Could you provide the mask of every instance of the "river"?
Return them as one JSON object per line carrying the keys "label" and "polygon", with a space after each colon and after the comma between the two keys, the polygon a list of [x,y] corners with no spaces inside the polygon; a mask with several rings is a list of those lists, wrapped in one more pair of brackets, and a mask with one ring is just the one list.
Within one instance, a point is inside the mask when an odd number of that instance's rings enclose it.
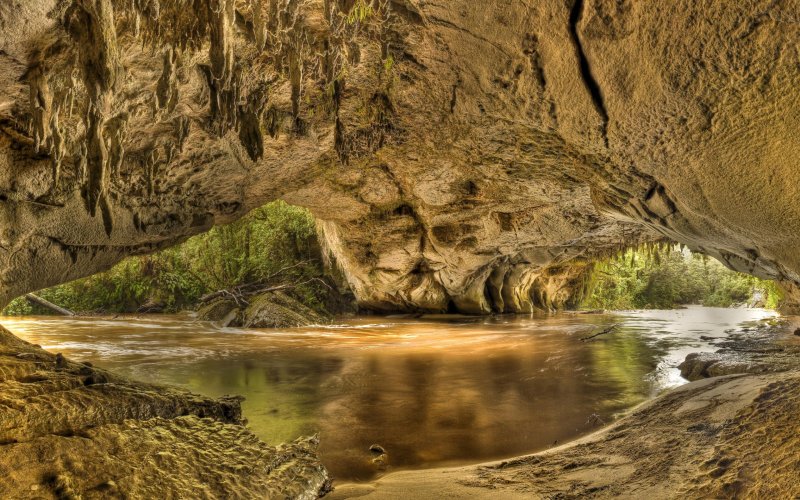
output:
{"label": "river", "polygon": [[[689,352],[715,351],[714,343],[732,332],[775,317],[773,312],[757,309],[726,309],[691,307],[684,310],[476,318],[427,316],[418,319],[369,317],[346,320],[336,325],[279,330],[220,329],[185,315],[106,318],[71,318],[49,317],[0,318],[0,323],[17,335],[44,348],[144,381],[177,386],[208,396],[244,395],[243,410],[253,431],[270,444],[316,433],[321,437],[321,457],[335,479],[349,481],[370,480],[383,471],[469,463],[532,452],[573,439],[613,420],[617,414],[668,388],[684,383],[676,367]],[[379,461],[369,447],[380,444],[387,454]],[[618,328],[590,340],[582,340],[614,324]]]}

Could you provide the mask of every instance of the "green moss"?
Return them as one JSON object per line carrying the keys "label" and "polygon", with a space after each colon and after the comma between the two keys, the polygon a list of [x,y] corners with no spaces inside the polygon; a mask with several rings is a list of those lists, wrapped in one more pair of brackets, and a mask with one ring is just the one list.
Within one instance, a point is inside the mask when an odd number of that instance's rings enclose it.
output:
{"label": "green moss", "polygon": [[349,25],[353,25],[357,23],[362,23],[372,16],[374,12],[372,6],[363,0],[358,0],[348,14],[346,20]]}

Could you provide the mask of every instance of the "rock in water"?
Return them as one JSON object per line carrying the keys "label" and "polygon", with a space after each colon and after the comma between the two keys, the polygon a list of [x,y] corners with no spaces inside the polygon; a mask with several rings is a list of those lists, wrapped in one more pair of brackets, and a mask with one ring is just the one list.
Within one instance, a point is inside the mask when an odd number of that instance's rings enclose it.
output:
{"label": "rock in water", "polygon": [[321,315],[285,293],[279,292],[268,292],[248,298],[248,305],[242,309],[232,300],[223,298],[217,299],[201,307],[198,311],[197,317],[201,320],[218,322],[225,326],[255,328],[286,328],[329,323],[330,319]]}
{"label": "rock in water", "polygon": [[254,297],[250,301],[250,305],[242,312],[237,320],[237,325],[253,328],[275,328],[303,326],[328,323],[329,319],[322,316],[293,298],[281,292],[271,292]]}

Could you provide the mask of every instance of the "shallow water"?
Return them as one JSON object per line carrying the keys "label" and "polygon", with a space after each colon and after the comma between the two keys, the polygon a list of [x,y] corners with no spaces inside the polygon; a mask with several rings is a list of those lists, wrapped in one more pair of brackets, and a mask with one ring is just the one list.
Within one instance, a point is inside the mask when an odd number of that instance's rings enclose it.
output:
{"label": "shallow water", "polygon": [[[369,480],[381,471],[368,447],[376,443],[387,449],[389,469],[426,467],[488,460],[539,450],[576,437],[614,419],[614,415],[669,387],[684,383],[676,367],[689,352],[714,351],[713,341],[725,338],[729,332],[775,316],[772,312],[756,309],[723,309],[692,307],[686,310],[625,312],[616,314],[567,314],[534,317],[458,318],[434,317],[411,319],[370,317],[345,321],[336,326],[275,330],[219,329],[210,324],[191,321],[189,316],[148,316],[133,318],[1,318],[0,323],[20,337],[51,350],[143,381],[175,385],[213,397],[229,394],[245,395],[243,409],[253,431],[267,442],[276,443],[315,433],[320,434],[322,460],[337,480]],[[585,342],[581,339],[617,323],[615,331]]]}

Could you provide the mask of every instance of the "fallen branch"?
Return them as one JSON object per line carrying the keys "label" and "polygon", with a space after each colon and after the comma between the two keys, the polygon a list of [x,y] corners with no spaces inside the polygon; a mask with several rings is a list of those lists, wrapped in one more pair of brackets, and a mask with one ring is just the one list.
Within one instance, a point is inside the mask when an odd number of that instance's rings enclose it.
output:
{"label": "fallen branch", "polygon": [[75,313],[65,308],[63,308],[46,300],[31,293],[25,295],[26,300],[27,300],[33,304],[38,305],[57,313],[66,316],[75,316]]}
{"label": "fallen branch", "polygon": [[610,333],[616,329],[619,325],[620,324],[615,324],[597,333],[580,339],[581,341],[585,341]]}
{"label": "fallen branch", "polygon": [[237,306],[241,308],[249,306],[250,303],[248,298],[266,293],[288,290],[313,282],[318,282],[328,288],[331,288],[329,284],[319,277],[314,277],[307,280],[296,283],[285,283],[277,285],[266,285],[263,280],[253,283],[245,284],[230,288],[216,291],[203,296],[198,300],[204,304],[219,298],[229,298],[235,302]]}

